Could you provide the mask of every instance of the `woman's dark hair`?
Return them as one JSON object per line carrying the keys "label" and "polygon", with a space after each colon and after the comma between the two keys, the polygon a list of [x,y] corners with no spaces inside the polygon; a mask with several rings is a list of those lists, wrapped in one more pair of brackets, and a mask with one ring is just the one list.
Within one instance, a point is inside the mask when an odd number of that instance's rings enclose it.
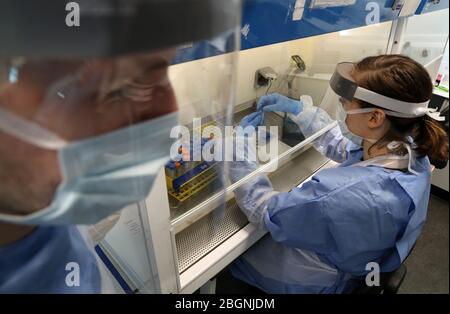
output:
{"label": "woman's dark hair", "polygon": [[[433,88],[432,81],[428,73],[424,67],[417,62],[408,57],[400,55],[379,55],[381,56],[368,57],[356,64],[352,74],[353,78],[359,86],[383,95],[392,98],[402,101],[416,103],[425,102],[431,99]],[[440,123],[427,116],[415,118],[400,118],[386,115],[387,119],[391,122],[391,127],[385,136],[376,143],[381,145],[393,141],[399,141],[408,142],[407,137],[412,136],[415,144],[413,147],[419,157],[428,156],[431,163],[438,168],[443,168],[447,165],[449,148],[448,139],[448,135]],[[377,107],[372,104],[355,99],[355,100],[362,108],[371,107]]]}

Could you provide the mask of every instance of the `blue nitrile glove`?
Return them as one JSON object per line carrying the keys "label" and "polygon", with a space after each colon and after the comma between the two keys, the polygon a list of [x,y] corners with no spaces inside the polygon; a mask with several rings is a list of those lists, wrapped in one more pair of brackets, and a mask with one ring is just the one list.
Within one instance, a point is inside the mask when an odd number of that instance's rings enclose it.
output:
{"label": "blue nitrile glove", "polygon": [[303,111],[303,103],[299,100],[294,100],[282,95],[277,93],[273,93],[268,95],[262,96],[258,102],[257,109],[259,111],[274,112],[274,111],[290,113],[297,115]]}
{"label": "blue nitrile glove", "polygon": [[239,125],[243,128],[250,126],[253,126],[255,129],[263,123],[264,119],[264,113],[261,111],[256,111],[258,112],[254,112],[244,117],[241,121]]}

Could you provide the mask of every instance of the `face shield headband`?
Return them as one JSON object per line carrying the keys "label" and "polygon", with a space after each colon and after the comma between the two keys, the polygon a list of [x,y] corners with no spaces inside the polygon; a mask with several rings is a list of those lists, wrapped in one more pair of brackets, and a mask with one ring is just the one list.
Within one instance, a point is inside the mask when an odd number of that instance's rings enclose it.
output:
{"label": "face shield headband", "polygon": [[[438,121],[444,121],[446,117],[440,117],[440,113],[435,108],[428,108],[429,101],[418,103],[405,102],[388,97],[358,86],[351,76],[351,73],[354,68],[354,63],[348,62],[344,62],[338,64],[334,73],[330,81],[330,86],[336,94],[350,101],[354,98],[374,105],[383,108],[386,114],[392,116],[403,118],[416,118],[426,115]],[[369,112],[374,110],[371,108],[360,109]]]}

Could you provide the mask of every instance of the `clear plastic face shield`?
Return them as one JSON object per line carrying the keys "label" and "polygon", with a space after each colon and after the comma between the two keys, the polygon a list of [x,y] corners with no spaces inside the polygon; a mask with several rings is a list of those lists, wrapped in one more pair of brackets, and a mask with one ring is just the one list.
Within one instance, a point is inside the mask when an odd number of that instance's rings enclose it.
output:
{"label": "clear plastic face shield", "polygon": [[[169,77],[174,87],[174,92],[179,106],[180,122],[178,127],[172,129],[171,137],[176,140],[171,147],[171,158],[164,167],[171,218],[183,225],[182,220],[191,214],[196,207],[201,212],[214,210],[218,214],[213,225],[217,225],[221,219],[226,199],[224,191],[227,184],[225,157],[225,138],[231,135],[230,130],[235,99],[236,70],[239,44],[240,44],[239,28],[235,27],[211,39],[186,44],[177,50],[175,60],[189,59],[194,61],[177,63],[170,66],[169,71]],[[195,59],[199,56],[212,54],[213,56]]]}
{"label": "clear plastic face shield", "polygon": [[[144,200],[148,195],[159,173],[165,167],[167,177],[175,179],[188,170],[196,168],[194,164],[185,165],[179,154],[188,152],[180,144],[174,153],[173,145],[179,137],[173,129],[185,125],[187,131],[201,132],[206,122],[210,125],[223,124],[231,113],[234,100],[235,67],[241,2],[216,0],[206,1],[145,0],[129,1],[78,1],[78,7],[69,12],[62,1],[46,1],[46,7],[42,9],[42,3],[6,1],[0,5],[0,18],[8,27],[0,27],[0,38],[3,43],[0,53],[0,171],[0,221],[25,224],[92,224],[131,204]],[[197,61],[172,65],[179,46],[188,44],[195,51],[195,56],[206,56],[214,48],[221,55]],[[171,195],[179,202],[185,200],[178,196],[185,187],[180,180]],[[200,129],[193,127],[196,118],[203,119]],[[200,135],[200,141],[213,138],[212,131],[208,130],[210,136]],[[223,177],[219,166],[215,171],[214,177]],[[79,18],[67,15],[79,9]],[[38,20],[34,15],[37,11],[42,12]]]}
{"label": "clear plastic face shield", "polygon": [[[376,143],[378,139],[371,139],[363,138],[351,131],[347,125],[347,119],[348,115],[352,115],[370,113],[376,110],[382,110],[388,116],[403,118],[418,118],[426,115],[438,121],[444,120],[436,109],[428,108],[429,101],[418,103],[411,103],[402,101],[388,97],[358,86],[352,77],[352,72],[354,69],[354,63],[348,62],[344,62],[338,64],[334,73],[330,81],[330,85],[323,100],[323,106],[331,115],[334,113],[342,132],[342,134],[357,144],[362,145],[362,141],[365,140],[371,143]],[[390,142],[387,147],[392,151],[402,145],[408,151],[408,155],[401,157],[393,157],[390,159],[405,159],[410,172],[415,173],[412,167],[414,156],[410,143]],[[365,108],[361,108],[352,100],[357,99],[374,105],[374,107]],[[399,161],[395,160],[396,164]]]}
{"label": "clear plastic face shield", "polygon": [[357,109],[351,108],[351,100],[357,99],[374,105],[383,109],[386,115],[403,118],[415,118],[426,115],[438,120],[442,119],[436,110],[428,107],[429,101],[418,103],[411,103],[398,100],[385,96],[358,86],[356,82],[352,78],[351,74],[354,68],[354,63],[348,62],[344,62],[338,64],[334,73],[330,81],[330,85],[325,96],[323,103],[324,107],[333,112],[333,107],[340,106],[348,114],[352,114],[372,112],[376,108],[365,108]]}

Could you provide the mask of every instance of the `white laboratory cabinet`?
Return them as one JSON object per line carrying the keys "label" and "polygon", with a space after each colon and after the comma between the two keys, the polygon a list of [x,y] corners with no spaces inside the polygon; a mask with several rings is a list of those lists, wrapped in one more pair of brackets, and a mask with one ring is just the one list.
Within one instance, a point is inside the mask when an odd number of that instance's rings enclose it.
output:
{"label": "white laboratory cabinet", "polygon": [[433,171],[432,178],[432,184],[447,192],[449,192],[449,167],[448,165],[443,169],[436,169]]}
{"label": "white laboratory cabinet", "polygon": [[[216,275],[265,234],[262,230],[258,230],[248,222],[245,216],[238,207],[234,199],[233,190],[245,181],[235,183],[217,191],[206,187],[182,202],[177,201],[168,190],[167,173],[162,169],[149,196],[145,201],[124,209],[118,222],[99,245],[122,281],[124,281],[131,291],[142,293],[193,293]],[[283,142],[283,138],[274,138],[278,143],[278,158],[270,162],[278,162],[278,169],[268,175],[277,191],[288,191],[302,182],[328,163],[328,159],[316,151],[311,145],[312,141],[337,124],[334,122],[309,138],[299,140],[298,144],[290,146]],[[271,113],[266,116],[266,124],[279,126],[282,133],[286,123],[285,119],[275,113]],[[245,109],[235,111],[235,123],[251,111],[246,103]],[[259,169],[252,174],[248,178],[258,175],[269,167],[269,163],[262,163]]]}

